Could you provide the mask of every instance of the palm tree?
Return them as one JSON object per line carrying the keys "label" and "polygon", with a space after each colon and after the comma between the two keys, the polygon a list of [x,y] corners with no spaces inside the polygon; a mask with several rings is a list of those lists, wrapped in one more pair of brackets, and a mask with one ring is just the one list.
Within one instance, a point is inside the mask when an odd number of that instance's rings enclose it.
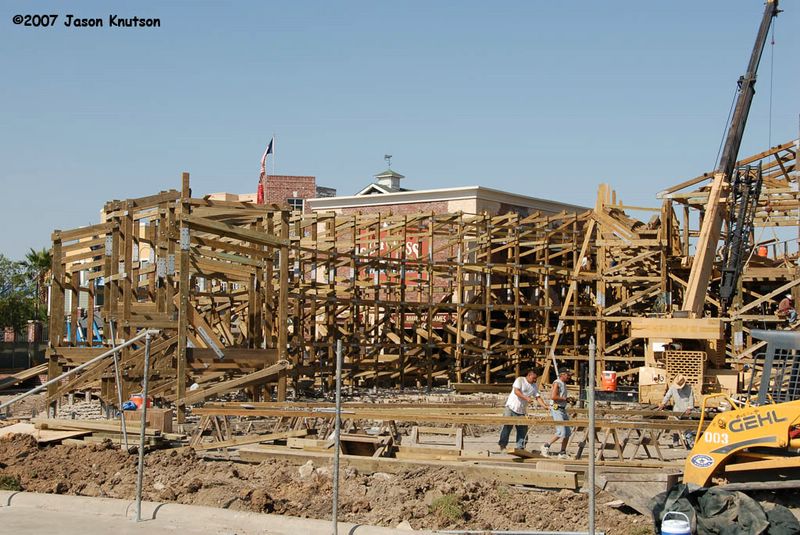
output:
{"label": "palm tree", "polygon": [[29,253],[26,254],[23,265],[29,275],[36,283],[36,314],[39,318],[39,304],[46,305],[47,299],[47,287],[46,283],[52,264],[52,257],[50,251],[45,248],[39,251],[31,248]]}

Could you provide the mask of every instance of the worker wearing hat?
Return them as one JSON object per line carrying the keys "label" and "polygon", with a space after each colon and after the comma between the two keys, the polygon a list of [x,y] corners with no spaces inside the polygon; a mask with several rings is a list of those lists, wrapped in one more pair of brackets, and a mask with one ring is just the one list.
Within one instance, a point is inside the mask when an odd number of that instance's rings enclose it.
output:
{"label": "worker wearing hat", "polygon": [[[679,416],[688,416],[694,407],[694,394],[691,383],[690,385],[683,374],[677,374],[674,379],[661,403],[658,407],[658,410],[662,410],[672,401],[672,412]],[[678,445],[678,433],[673,433],[673,445]]]}
{"label": "worker wearing hat", "polygon": [[794,323],[797,319],[797,313],[794,306],[793,299],[792,295],[788,292],[780,302],[778,306],[777,315],[782,318],[786,318],[789,323]]}
{"label": "worker wearing hat", "polygon": [[[553,382],[550,401],[550,412],[554,420],[559,421],[566,421],[569,419],[566,409],[567,403],[573,403],[575,400],[568,396],[568,392],[566,384],[572,376],[572,372],[566,368],[562,368],[557,379]],[[557,426],[553,437],[541,447],[541,454],[546,457],[550,457],[550,447],[561,439],[561,449],[556,455],[560,458],[567,458],[566,448],[571,432],[571,428],[567,426]]]}

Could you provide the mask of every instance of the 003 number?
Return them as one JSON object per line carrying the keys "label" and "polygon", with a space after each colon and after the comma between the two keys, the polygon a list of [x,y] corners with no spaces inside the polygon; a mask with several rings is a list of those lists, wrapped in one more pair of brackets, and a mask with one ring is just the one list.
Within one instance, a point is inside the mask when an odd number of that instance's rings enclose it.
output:
{"label": "003 number", "polygon": [[727,433],[711,432],[706,432],[703,434],[703,438],[706,443],[717,444],[729,444],[729,437]]}

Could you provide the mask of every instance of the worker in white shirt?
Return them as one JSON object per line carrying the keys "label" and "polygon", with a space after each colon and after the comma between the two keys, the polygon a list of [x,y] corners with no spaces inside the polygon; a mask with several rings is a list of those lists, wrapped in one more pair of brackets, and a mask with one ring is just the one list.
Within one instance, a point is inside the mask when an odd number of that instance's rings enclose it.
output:
{"label": "worker in white shirt", "polygon": [[[528,369],[524,375],[517,378],[513,383],[512,390],[507,399],[504,409],[504,417],[525,417],[529,403],[536,400],[542,408],[546,409],[547,407],[539,392],[536,381],[542,371],[539,367]],[[502,427],[498,444],[502,452],[507,447],[512,427],[516,427],[516,449],[526,449],[528,426],[507,424]]]}
{"label": "worker in white shirt", "polygon": [[[672,383],[657,410],[663,410],[671,400],[672,402],[672,412],[678,418],[685,417],[689,415],[694,408],[695,403],[692,385],[687,383],[685,376],[681,374],[677,374],[674,378]],[[694,433],[687,432],[683,435],[687,445],[693,445],[694,439]],[[677,447],[680,443],[678,433],[672,433],[673,447]]]}

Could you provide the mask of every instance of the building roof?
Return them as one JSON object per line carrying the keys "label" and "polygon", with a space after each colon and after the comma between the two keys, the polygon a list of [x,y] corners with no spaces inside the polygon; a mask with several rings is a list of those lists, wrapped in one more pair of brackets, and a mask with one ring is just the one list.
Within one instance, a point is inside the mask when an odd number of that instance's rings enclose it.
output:
{"label": "building roof", "polygon": [[413,191],[405,188],[393,187],[382,184],[376,183],[371,183],[361,190],[354,195],[357,196],[369,195],[378,194],[382,194],[402,192]]}
{"label": "building roof", "polygon": [[373,175],[376,179],[387,178],[395,178],[400,179],[405,178],[405,176],[394,171],[390,167],[388,169],[378,174]]}
{"label": "building roof", "polygon": [[394,193],[408,191],[412,190],[400,187],[400,182],[405,176],[389,168],[372,176],[377,180],[369,184],[355,194],[357,196]]}
{"label": "building roof", "polygon": [[[528,207],[532,209],[552,213],[557,213],[565,210],[571,212],[588,210],[589,208],[577,205],[522,195],[480,186],[465,186],[467,187],[448,188],[421,190],[389,191],[379,195],[372,195],[359,193],[352,196],[339,196],[331,198],[321,198],[307,199],[311,210],[334,210],[348,208],[358,208],[370,206],[374,206],[462,200],[475,198],[518,206]],[[373,184],[364,189],[378,185]]]}

